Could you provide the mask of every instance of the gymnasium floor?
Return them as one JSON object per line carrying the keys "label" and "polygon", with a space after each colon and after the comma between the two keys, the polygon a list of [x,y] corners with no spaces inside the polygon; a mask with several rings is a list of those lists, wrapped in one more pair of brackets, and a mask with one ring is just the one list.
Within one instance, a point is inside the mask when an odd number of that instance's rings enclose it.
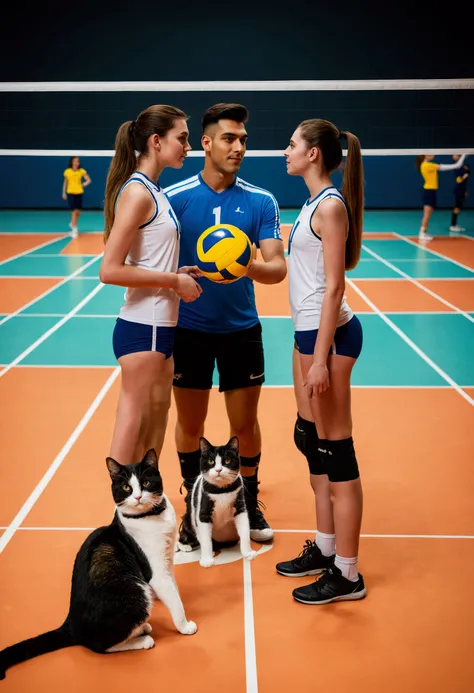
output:
{"label": "gymnasium floor", "polygon": [[[157,602],[152,618],[156,647],[150,651],[99,656],[78,647],[56,652],[10,669],[1,692],[102,691],[121,693],[149,686],[168,691],[273,693],[327,689],[334,693],[466,693],[472,691],[474,676],[472,652],[474,609],[471,591],[474,578],[474,445],[471,432],[474,425],[474,212],[464,212],[459,222],[471,229],[470,235],[450,239],[446,234],[449,214],[436,212],[432,229],[441,235],[423,248],[416,243],[419,212],[367,212],[362,262],[347,278],[347,298],[363,322],[365,345],[353,377],[354,436],[366,495],[360,559],[369,594],[365,600],[311,608],[293,602],[290,590],[309,579],[291,580],[276,575],[273,564],[296,555],[314,531],[314,509],[304,461],[291,442],[295,408],[291,386],[292,335],[286,285],[255,287],[266,347],[266,382],[261,399],[260,416],[264,442],[261,474],[266,516],[277,532],[273,547],[265,547],[253,563],[243,563],[234,550],[220,555],[217,566],[205,571],[196,563],[197,554],[178,554],[176,573],[187,615],[198,623],[198,634],[187,638],[174,631],[167,611]],[[98,273],[102,249],[100,213],[90,212],[81,217],[82,235],[75,241],[65,235],[69,218],[66,212],[4,212],[0,212],[0,433],[2,457],[0,491],[1,648],[59,625],[67,613],[72,566],[77,550],[91,529],[112,520],[113,505],[104,461],[111,438],[120,376],[111,347],[111,333],[124,290],[99,284]],[[173,440],[174,406],[161,459],[165,490],[179,515],[184,510]],[[206,435],[217,444],[228,440],[222,397],[213,389]],[[285,240],[295,213],[283,212]]]}

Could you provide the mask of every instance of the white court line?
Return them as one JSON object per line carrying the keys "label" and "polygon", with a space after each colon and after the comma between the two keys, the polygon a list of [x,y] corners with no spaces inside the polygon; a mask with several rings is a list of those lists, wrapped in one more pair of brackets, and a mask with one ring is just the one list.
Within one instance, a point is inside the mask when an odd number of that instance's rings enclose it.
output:
{"label": "white court line", "polygon": [[[393,538],[422,539],[474,539],[474,535],[446,535],[424,534],[360,534],[361,538],[385,538],[389,539]],[[59,527],[55,526],[45,527],[36,527],[22,526],[17,528],[17,531],[87,531],[91,532],[95,530],[95,527]],[[315,534],[316,528],[312,529],[274,529],[274,533],[294,533]],[[0,530],[6,530],[7,526],[0,526]],[[249,564],[248,560],[243,562]]]}
{"label": "white court line", "polygon": [[255,635],[252,584],[251,562],[244,558],[243,564],[244,600],[244,622],[245,644],[246,676],[246,693],[258,693],[258,684],[256,654]]}
{"label": "white court line", "polygon": [[474,407],[474,400],[443,370],[429,357],[391,320],[376,306],[352,280],[348,279],[348,281],[353,288],[377,314],[380,318],[400,336],[410,347],[448,383],[470,404]]}
{"label": "white court line", "polygon": [[[361,534],[360,538],[386,538],[429,539],[474,539],[474,535],[442,535],[420,534]],[[315,534],[316,529],[274,529],[274,533],[294,533]],[[36,528],[40,530],[44,528]],[[64,528],[56,528],[60,530]]]}
{"label": "white court line", "polygon": [[[421,390],[426,389],[435,390],[440,389],[451,390],[451,385],[389,385],[357,385],[351,384],[351,389],[380,389]],[[21,363],[14,368],[50,369],[54,368],[61,369],[76,369],[80,368],[87,369],[111,369],[115,367],[111,364],[94,365],[86,364],[46,364],[48,365],[26,364]],[[293,389],[293,384],[270,385],[264,384],[261,386],[265,389]],[[464,389],[474,389],[474,383],[459,386]],[[218,389],[219,385],[215,384],[212,389]],[[0,367],[8,365],[0,363]]]}
{"label": "white court line", "polygon": [[66,443],[35,488],[25,502],[0,539],[0,553],[2,553],[19,527],[33,507],[50,481],[81,434],[98,408],[100,404],[120,373],[120,367],[116,367],[111,374],[83,416]]}
{"label": "white court line", "polygon": [[469,314],[443,298],[439,295],[426,287],[417,280],[385,259],[381,256],[362,244],[363,249],[388,267],[402,276],[411,283],[445,305],[453,309],[457,313],[463,316],[471,322],[474,323],[474,318],[469,315]]}
{"label": "white court line", "polygon": [[52,258],[64,257],[73,258],[82,257],[84,258],[89,257],[99,258],[99,254],[88,253],[84,253],[68,254],[67,255],[58,253],[56,254],[37,253],[35,252],[33,257]]}
{"label": "white court line", "polygon": [[[102,256],[97,256],[92,259],[73,272],[72,274],[65,277],[61,281],[32,300],[4,318],[0,320],[0,326],[45,297],[69,281],[76,278],[86,269],[100,258]],[[58,277],[53,277],[49,276],[43,278],[54,279],[58,279]],[[36,279],[41,277],[27,277]],[[19,278],[17,277],[7,277],[10,278]],[[98,279],[92,278],[96,281]]]}
{"label": "white court line", "polygon": [[418,248],[422,248],[424,250],[428,253],[432,254],[444,260],[454,264],[464,269],[469,271],[474,276],[474,269],[447,256],[424,245],[421,245],[410,239],[396,232],[392,232],[398,239],[403,241]]}
{"label": "white court line", "polygon": [[68,234],[62,234],[62,237],[53,239],[49,241],[42,243],[32,247],[27,250],[10,257],[4,260],[0,261],[0,267],[14,260],[32,253],[36,250],[46,247],[52,244],[57,242],[58,240],[62,240],[68,238]]}
{"label": "white court line", "polygon": [[[418,311],[403,310],[399,311],[390,310],[385,312],[386,315],[453,315],[453,310],[440,310],[436,311],[432,310]],[[64,317],[65,313],[20,313],[15,317],[24,318],[35,318]],[[113,314],[90,314],[86,313],[78,314],[74,316],[76,319],[83,318],[90,319],[99,318],[112,319],[118,317],[118,312]],[[260,315],[259,319],[291,319],[291,316],[287,315]],[[376,315],[370,310],[356,310],[357,315]],[[10,314],[4,313],[2,314],[6,316]],[[474,312],[474,306],[473,308],[471,312]]]}
{"label": "white court line", "polygon": [[61,327],[85,305],[102,289],[104,285],[100,283],[73,309],[54,325],[32,344],[20,354],[7,366],[0,371],[0,378],[4,376],[6,373],[23,360],[35,349]]}
{"label": "white court line", "polygon": [[[56,279],[60,280],[73,279],[93,280],[98,281],[98,273],[96,277],[90,276],[80,277],[69,275],[17,275],[12,275],[0,275],[0,280],[3,279]],[[85,266],[83,266],[76,272],[82,271]],[[93,258],[94,261],[98,258]],[[91,260],[89,264],[92,264]]]}

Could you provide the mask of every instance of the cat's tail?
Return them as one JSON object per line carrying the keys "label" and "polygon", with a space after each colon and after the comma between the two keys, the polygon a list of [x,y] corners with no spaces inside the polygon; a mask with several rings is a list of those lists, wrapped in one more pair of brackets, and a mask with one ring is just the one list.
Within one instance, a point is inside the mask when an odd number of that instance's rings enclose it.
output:
{"label": "cat's tail", "polygon": [[0,680],[4,679],[6,670],[12,666],[32,658],[61,649],[79,644],[72,635],[69,628],[67,620],[61,627],[32,638],[28,639],[6,648],[0,652]]}

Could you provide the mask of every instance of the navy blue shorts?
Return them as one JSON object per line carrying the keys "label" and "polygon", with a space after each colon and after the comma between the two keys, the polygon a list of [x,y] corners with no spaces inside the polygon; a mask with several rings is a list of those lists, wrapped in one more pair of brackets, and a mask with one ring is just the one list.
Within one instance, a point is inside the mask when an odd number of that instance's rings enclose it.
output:
{"label": "navy blue shorts", "polygon": [[437,203],[437,190],[427,189],[423,189],[423,205],[432,207],[436,209]]}
{"label": "navy blue shorts", "polygon": [[67,199],[69,207],[72,211],[77,209],[82,210],[83,194],[67,194]]}
{"label": "navy blue shorts", "polygon": [[155,351],[165,354],[167,360],[172,355],[174,343],[175,327],[168,327],[154,326],[133,322],[118,318],[113,333],[113,347],[115,356],[117,360],[121,357],[128,354],[140,352]]}
{"label": "navy blue shorts", "polygon": [[[363,335],[361,323],[355,314],[347,323],[337,328],[335,332],[333,343],[330,348],[329,355],[341,355],[357,359],[361,353],[363,341]],[[313,355],[318,331],[318,330],[299,331],[295,332],[295,348],[302,354],[309,355]]]}

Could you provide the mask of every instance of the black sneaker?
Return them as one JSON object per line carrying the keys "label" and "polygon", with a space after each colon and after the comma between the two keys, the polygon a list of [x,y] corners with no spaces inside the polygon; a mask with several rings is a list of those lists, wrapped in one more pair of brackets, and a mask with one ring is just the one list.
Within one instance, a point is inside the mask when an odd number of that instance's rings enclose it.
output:
{"label": "black sneaker", "polygon": [[358,600],[366,597],[366,590],[362,576],[359,572],[357,581],[351,581],[342,576],[341,571],[333,563],[322,576],[315,582],[307,586],[296,588],[292,593],[295,600],[303,604],[316,605],[321,605],[330,603],[335,601],[354,600]]}
{"label": "black sneaker", "polygon": [[259,482],[253,479],[243,477],[246,505],[249,518],[250,530],[250,538],[256,542],[263,543],[271,541],[274,536],[273,530],[265,519],[262,510],[266,508],[263,503],[257,499]]}
{"label": "black sneaker", "polygon": [[318,546],[310,540],[306,540],[304,549],[296,558],[288,561],[280,562],[276,565],[276,571],[281,575],[289,577],[301,577],[315,575],[323,572],[329,568],[334,559],[334,555],[327,557],[322,554]]}

